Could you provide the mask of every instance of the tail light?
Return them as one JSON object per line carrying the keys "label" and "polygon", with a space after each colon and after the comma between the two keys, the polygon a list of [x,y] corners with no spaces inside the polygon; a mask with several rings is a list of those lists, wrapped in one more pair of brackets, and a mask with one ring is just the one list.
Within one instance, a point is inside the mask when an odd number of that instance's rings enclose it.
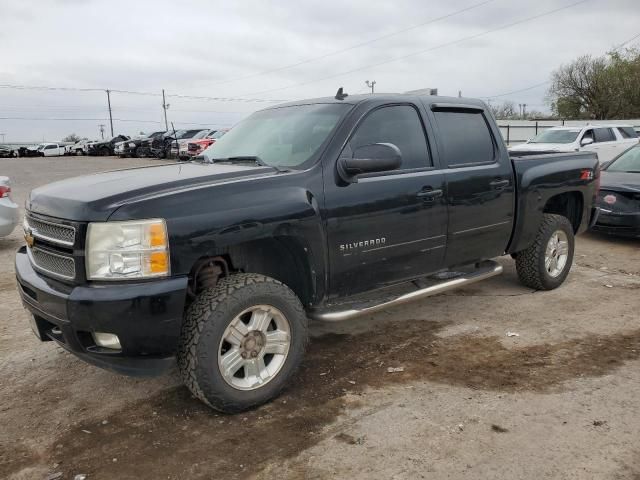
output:
{"label": "tail light", "polygon": [[0,185],[0,198],[10,198],[11,190],[12,189],[8,186],[4,186]]}

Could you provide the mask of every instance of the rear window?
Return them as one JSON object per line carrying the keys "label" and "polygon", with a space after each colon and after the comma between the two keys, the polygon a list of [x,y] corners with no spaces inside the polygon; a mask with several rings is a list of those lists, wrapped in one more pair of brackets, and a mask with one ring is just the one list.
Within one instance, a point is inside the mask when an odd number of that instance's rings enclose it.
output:
{"label": "rear window", "polygon": [[632,138],[637,138],[638,136],[635,130],[631,127],[617,127],[618,130],[622,137],[627,139]]}
{"label": "rear window", "polygon": [[442,155],[448,167],[455,167],[493,163],[495,159],[495,146],[492,135],[482,112],[469,112],[442,110],[434,112],[439,131],[443,149]]}

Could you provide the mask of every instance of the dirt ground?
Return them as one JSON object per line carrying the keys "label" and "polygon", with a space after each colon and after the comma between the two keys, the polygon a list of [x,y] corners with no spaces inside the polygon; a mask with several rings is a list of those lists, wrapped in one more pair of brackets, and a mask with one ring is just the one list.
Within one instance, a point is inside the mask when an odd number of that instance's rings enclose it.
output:
{"label": "dirt ground", "polygon": [[[500,259],[506,272],[490,281],[346,323],[314,323],[313,336],[305,363],[289,389],[274,402],[249,413],[231,416],[214,413],[192,398],[175,373],[152,379],[127,379],[86,364],[51,343],[39,343],[31,332],[14,285],[13,254],[22,242],[19,228],[7,239],[0,239],[0,301],[3,315],[0,324],[0,478],[17,479],[73,478],[78,473],[92,479],[245,479],[323,479],[327,478],[378,479],[542,479],[640,479],[640,242],[587,234],[578,238],[575,265],[565,286],[551,292],[538,292],[519,286],[511,258]],[[114,168],[153,163],[150,159],[72,158],[0,160],[0,174],[12,177],[15,198],[21,206],[30,188],[61,178]],[[387,367],[405,367],[403,372],[387,373]]]}

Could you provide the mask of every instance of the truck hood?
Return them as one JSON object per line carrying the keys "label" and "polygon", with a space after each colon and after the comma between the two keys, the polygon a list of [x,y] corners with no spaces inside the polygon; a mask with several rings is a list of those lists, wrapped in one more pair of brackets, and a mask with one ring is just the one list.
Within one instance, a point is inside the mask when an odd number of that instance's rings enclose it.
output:
{"label": "truck hood", "polygon": [[610,172],[604,170],[601,174],[601,190],[611,190],[625,192],[640,193],[640,173]]}
{"label": "truck hood", "polygon": [[565,144],[543,143],[525,143],[509,148],[510,151],[529,151],[552,152],[568,152],[575,151],[571,144]]}
{"label": "truck hood", "polygon": [[56,182],[34,189],[26,203],[27,209],[35,213],[75,221],[105,221],[119,207],[131,201],[146,197],[160,195],[196,186],[213,185],[239,179],[276,174],[276,170],[270,167],[258,167],[242,165],[187,163],[185,164],[170,164],[120,170],[72,178]]}

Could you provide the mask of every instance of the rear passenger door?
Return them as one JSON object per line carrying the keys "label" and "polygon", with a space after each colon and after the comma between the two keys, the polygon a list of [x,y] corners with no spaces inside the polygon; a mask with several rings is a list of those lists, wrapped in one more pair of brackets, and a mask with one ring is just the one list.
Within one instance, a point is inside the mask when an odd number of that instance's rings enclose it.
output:
{"label": "rear passenger door", "polygon": [[435,104],[431,106],[441,163],[446,166],[447,203],[449,222],[445,263],[448,268],[495,257],[504,253],[510,239],[514,220],[514,182],[512,166],[499,132],[482,107],[473,105]]}
{"label": "rear passenger door", "polygon": [[617,127],[617,136],[621,145],[618,150],[618,154],[623,152],[637,144],[638,144],[638,138],[636,133],[632,127]]}
{"label": "rear passenger door", "polygon": [[354,116],[359,118],[340,155],[351,158],[358,147],[379,143],[393,143],[402,153],[402,165],[397,170],[359,175],[356,183],[343,184],[329,171],[335,172],[335,158],[325,174],[325,199],[331,275],[330,294],[334,296],[352,294],[422,276],[439,270],[443,264],[446,237],[447,211],[444,201],[444,173],[434,165],[431,153],[432,146],[427,138],[428,126],[423,121],[421,110],[414,103],[384,104],[374,107],[362,106],[363,111],[354,112]]}
{"label": "rear passenger door", "polygon": [[588,151],[592,151],[597,153],[598,158],[601,163],[610,160],[616,156],[619,151],[620,144],[618,144],[617,140],[612,128],[604,127],[595,127],[584,132],[583,138],[593,138],[594,142],[581,148],[581,150]]}

